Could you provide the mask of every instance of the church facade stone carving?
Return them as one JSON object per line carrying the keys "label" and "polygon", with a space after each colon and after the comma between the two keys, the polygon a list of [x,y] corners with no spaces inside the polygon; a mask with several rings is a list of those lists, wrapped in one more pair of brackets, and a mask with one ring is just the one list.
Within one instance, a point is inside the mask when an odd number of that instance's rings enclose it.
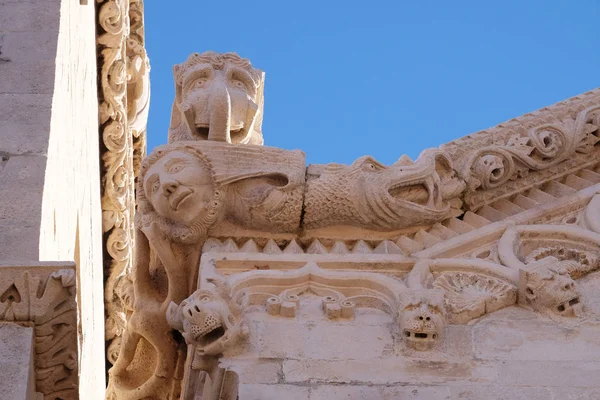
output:
{"label": "church facade stone carving", "polygon": [[[235,398],[256,375],[242,365],[259,362],[270,352],[266,337],[292,323],[308,323],[337,335],[336,330],[349,326],[360,332],[366,314],[377,315],[394,351],[387,355],[373,354],[373,359],[396,360],[404,356],[434,358],[447,353],[454,342],[455,329],[471,330],[493,315],[516,309],[552,324],[570,326],[595,314],[578,281],[594,274],[600,267],[600,235],[597,230],[596,193],[600,188],[600,174],[590,155],[598,155],[600,98],[596,91],[575,100],[567,116],[559,104],[541,116],[523,116],[518,129],[510,128],[492,143],[486,132],[423,152],[415,162],[403,155],[393,166],[383,166],[368,155],[349,165],[334,164],[305,166],[304,153],[261,146],[264,74],[237,54],[198,53],[174,68],[176,92],[168,144],[156,148],[142,163],[137,187],[136,244],[137,260],[128,283],[120,286],[120,297],[129,311],[120,352],[110,375],[109,394],[118,399],[165,398]],[[285,363],[319,360],[328,352],[317,339],[298,353],[282,348],[276,355]],[[303,342],[312,335],[307,331],[295,340]],[[346,358],[358,355],[345,349]]]}

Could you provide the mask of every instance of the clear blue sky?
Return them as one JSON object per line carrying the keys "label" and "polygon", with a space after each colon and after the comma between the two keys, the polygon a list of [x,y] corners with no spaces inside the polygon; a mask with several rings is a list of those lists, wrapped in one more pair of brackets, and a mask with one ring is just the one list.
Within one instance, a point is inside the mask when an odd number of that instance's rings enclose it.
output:
{"label": "clear blue sky", "polygon": [[264,135],[266,145],[289,149],[300,148],[306,153],[308,163],[350,162],[362,155],[369,154],[385,164],[394,163],[403,153],[415,158],[425,147],[436,147],[446,142],[600,86],[600,4],[599,0],[397,1],[214,1],[180,0],[169,2],[151,0],[145,2],[146,41],[151,63],[151,103],[148,131],[148,149],[166,142],[174,90],[171,65],[183,62],[190,53],[211,50],[219,52],[235,51],[266,72]]}

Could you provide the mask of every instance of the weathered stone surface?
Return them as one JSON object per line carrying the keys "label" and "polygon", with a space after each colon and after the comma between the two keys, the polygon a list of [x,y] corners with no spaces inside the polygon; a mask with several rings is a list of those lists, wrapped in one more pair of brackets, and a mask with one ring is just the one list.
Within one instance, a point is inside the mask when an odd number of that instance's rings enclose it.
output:
{"label": "weathered stone surface", "polygon": [[40,62],[11,62],[0,64],[0,70],[3,76],[0,82],[0,93],[44,94],[52,94],[54,87],[54,71],[55,65],[53,61],[42,61]]}
{"label": "weathered stone surface", "polygon": [[310,400],[341,400],[345,399],[350,400],[358,399],[373,400],[393,400],[402,399],[425,400],[450,400],[448,388],[443,386],[435,386],[431,387],[423,386],[404,386],[400,387],[386,386],[368,386],[350,385],[346,386],[320,385],[312,388],[310,395]]}
{"label": "weathered stone surface", "polygon": [[[600,361],[600,338],[598,334],[600,327],[597,322],[573,327],[564,327],[548,321],[519,321],[505,320],[499,321],[482,322],[473,328],[475,356],[480,359],[511,360],[588,361]],[[566,343],[560,346],[559,343]]]}
{"label": "weathered stone surface", "polygon": [[240,399],[249,400],[278,400],[282,399],[291,400],[303,400],[310,399],[310,388],[308,387],[289,385],[274,385],[252,384],[241,384],[239,390]]}
{"label": "weathered stone surface", "polygon": [[449,386],[449,399],[472,400],[543,400],[552,399],[552,391],[547,388],[521,387],[499,386],[478,386],[472,385],[470,386]]}
{"label": "weathered stone surface", "polygon": [[0,322],[0,381],[2,385],[1,399],[20,399],[35,400],[35,377],[33,369],[34,357],[34,328],[23,326],[5,322]]}

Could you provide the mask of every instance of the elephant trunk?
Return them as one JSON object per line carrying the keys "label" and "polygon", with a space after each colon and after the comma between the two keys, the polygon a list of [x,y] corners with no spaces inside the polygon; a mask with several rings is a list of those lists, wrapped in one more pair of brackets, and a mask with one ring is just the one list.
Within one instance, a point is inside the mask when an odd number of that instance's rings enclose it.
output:
{"label": "elephant trunk", "polygon": [[212,91],[209,102],[209,127],[208,140],[222,141],[231,143],[230,130],[231,104],[230,95],[224,82],[218,81],[213,84]]}

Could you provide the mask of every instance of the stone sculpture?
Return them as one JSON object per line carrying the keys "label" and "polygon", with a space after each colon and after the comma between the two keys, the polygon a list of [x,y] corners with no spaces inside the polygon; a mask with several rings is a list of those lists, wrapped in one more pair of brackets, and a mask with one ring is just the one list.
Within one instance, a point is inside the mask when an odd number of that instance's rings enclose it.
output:
{"label": "stone sculpture", "polygon": [[185,62],[174,67],[176,97],[174,102],[169,133],[169,142],[185,140],[209,140],[233,143],[263,145],[262,127],[264,72],[252,67],[249,60],[240,57],[234,53],[219,54],[212,52],[206,52],[202,54],[194,53]]}
{"label": "stone sculpture", "polygon": [[324,167],[320,176],[308,182],[305,204],[304,226],[307,230],[335,226],[350,226],[379,231],[389,231],[398,230],[409,226],[439,221],[450,214],[452,206],[451,200],[459,195],[464,188],[464,183],[455,177],[451,162],[443,152],[434,149],[424,150],[415,163],[404,157],[390,167],[383,166],[371,157],[361,157],[351,165],[330,164]]}
{"label": "stone sculpture", "polygon": [[223,283],[216,289],[210,288],[197,290],[190,296],[178,305],[172,302],[167,309],[167,320],[172,327],[182,332],[187,344],[194,347],[195,358],[192,362],[192,368],[201,369],[201,357],[208,356],[215,356],[223,353],[225,349],[233,345],[247,335],[247,329],[241,316],[241,309],[231,298],[227,285]]}
{"label": "stone sculpture", "polygon": [[[426,149],[415,162],[404,156],[391,166],[384,166],[366,155],[349,165],[306,166],[303,152],[261,147],[264,74],[236,54],[192,54],[187,61],[174,67],[176,90],[168,145],[160,146],[141,164],[137,187],[136,262],[130,273],[110,282],[128,322],[122,338],[115,338],[108,352],[114,362],[108,395],[118,399],[180,398],[234,399],[238,394],[238,372],[225,364],[264,356],[252,354],[271,333],[261,323],[297,325],[309,312],[318,324],[336,320],[331,329],[348,329],[367,313],[375,321],[386,321],[384,334],[422,352],[419,357],[436,357],[453,335],[446,334],[447,324],[465,324],[503,308],[518,305],[542,314],[570,317],[583,313],[583,298],[575,280],[600,268],[600,239],[596,197],[590,186],[597,177],[593,171],[565,178],[568,168],[590,168],[596,148],[600,107],[587,103],[557,114],[547,121],[529,120],[520,129],[503,129],[494,143],[487,137],[473,149],[451,144],[442,149]],[[567,183],[583,190],[548,216],[528,210],[546,198],[577,192],[566,187]],[[532,188],[527,173],[548,177],[558,174],[565,181]],[[144,111],[144,96],[133,95],[137,114]],[[264,313],[247,325],[245,312]],[[497,204],[493,196],[519,194]],[[284,349],[274,357],[286,359]]]}
{"label": "stone sculpture", "polygon": [[563,316],[576,316],[580,315],[582,310],[581,295],[574,280],[573,280],[565,269],[561,268],[560,262],[555,257],[547,257],[540,261],[531,265],[526,270],[522,272],[522,278],[520,284],[520,291],[523,295],[526,302],[535,310],[544,313],[554,313]]}
{"label": "stone sculpture", "polygon": [[437,289],[410,289],[401,295],[400,307],[397,318],[397,322],[402,336],[408,346],[417,350],[430,350],[438,343],[444,332],[446,325],[446,320],[444,300],[444,291]]}
{"label": "stone sculpture", "polygon": [[[264,147],[223,145],[218,143],[204,143],[182,142],[158,147],[146,160],[142,168],[138,192],[140,221],[143,226],[156,222],[170,238],[184,243],[199,242],[211,229],[211,234],[218,235],[214,230],[229,232],[234,228],[258,231],[267,229],[272,232],[294,232],[299,229],[302,204],[304,173],[304,154],[297,151],[287,151]],[[287,165],[282,170],[281,165]]]}

